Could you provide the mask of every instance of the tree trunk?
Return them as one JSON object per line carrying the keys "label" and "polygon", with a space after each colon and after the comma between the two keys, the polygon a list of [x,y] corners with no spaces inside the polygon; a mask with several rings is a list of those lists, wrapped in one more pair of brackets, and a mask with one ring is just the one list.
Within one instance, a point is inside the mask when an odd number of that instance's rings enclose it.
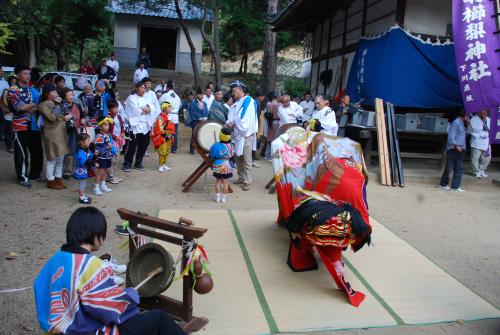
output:
{"label": "tree trunk", "polygon": [[248,51],[246,51],[244,57],[244,73],[246,76],[248,69]]}
{"label": "tree trunk", "polygon": [[245,55],[243,55],[241,60],[240,65],[239,72],[237,73],[242,74],[243,72],[243,67],[244,63]]}
{"label": "tree trunk", "polygon": [[[264,46],[264,52],[262,61],[262,65],[261,69],[262,73],[260,84],[260,88],[265,92],[269,92],[274,91],[276,84],[276,68],[277,64],[276,37],[276,33],[272,31],[272,25],[267,24]],[[267,10],[268,17],[277,13],[278,0],[268,0],[268,12]]]}
{"label": "tree trunk", "polygon": [[212,71],[212,63],[215,69],[215,77],[216,87],[220,88],[222,84],[221,67],[220,44],[219,32],[220,32],[219,10],[216,5],[217,4],[212,3],[212,6],[214,15],[212,25],[212,39],[207,35],[205,31],[205,25],[207,17],[208,9],[206,5],[205,9],[201,29],[202,36],[204,40],[208,45],[212,56],[212,61],[210,71]]}
{"label": "tree trunk", "polygon": [[36,56],[35,39],[33,34],[30,34],[29,38],[28,36],[29,54],[29,61],[28,63],[30,68],[34,67],[36,64]]}
{"label": "tree trunk", "polygon": [[42,55],[40,38],[37,36],[36,38],[35,36],[36,46],[36,57],[37,59],[41,59]]}
{"label": "tree trunk", "polygon": [[69,45],[68,36],[66,17],[66,16],[64,9],[61,18],[61,31],[62,49],[64,56],[64,66],[63,70],[65,71],[69,71],[70,59]]}
{"label": "tree trunk", "polygon": [[57,71],[65,71],[65,67],[66,63],[64,55],[62,51],[62,49],[58,49],[55,51],[56,55],[56,63]]}
{"label": "tree trunk", "polygon": [[85,39],[83,36],[80,41],[79,50],[79,65],[81,66],[83,63],[83,53],[84,49]]}
{"label": "tree trunk", "polygon": [[185,35],[190,48],[191,54],[190,56],[193,70],[194,82],[194,86],[195,88],[199,87],[200,80],[199,76],[199,72],[196,60],[196,49],[191,38],[187,25],[184,20],[183,18],[181,8],[180,10],[179,0],[174,0],[175,6],[175,7],[179,20],[181,26]]}
{"label": "tree trunk", "polygon": [[222,81],[221,61],[220,48],[220,39],[219,35],[220,29],[219,12],[218,10],[214,12],[213,27],[214,55],[213,53],[214,61],[215,73],[216,85],[221,89]]}

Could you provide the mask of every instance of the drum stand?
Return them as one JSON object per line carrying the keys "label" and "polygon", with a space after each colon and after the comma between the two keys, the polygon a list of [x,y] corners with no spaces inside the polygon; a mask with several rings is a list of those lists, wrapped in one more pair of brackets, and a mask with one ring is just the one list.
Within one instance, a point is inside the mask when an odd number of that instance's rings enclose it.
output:
{"label": "drum stand", "polygon": [[275,192],[275,179],[273,176],[267,184],[266,183],[265,189],[267,189],[269,190],[269,194],[274,194]]}
{"label": "drum stand", "polygon": [[[184,181],[182,185],[183,187],[182,192],[188,192],[190,189],[203,174],[211,167],[211,163],[208,154],[203,150],[200,147],[196,142],[193,142],[193,146],[198,154],[200,155],[203,161],[188,178]],[[234,192],[229,184],[229,194]]]}
{"label": "drum stand", "polygon": [[[135,212],[122,208],[117,210],[121,219],[129,221],[129,228],[134,232],[141,235],[150,237],[180,246],[202,237],[207,231],[207,229],[194,227],[181,223],[188,222],[180,219],[178,223],[160,219],[140,212]],[[187,334],[201,329],[210,321],[206,318],[193,316],[193,308],[192,303],[193,288],[190,276],[183,276],[183,297],[181,301],[159,294],[149,298],[141,298],[141,302],[140,306],[148,310],[158,308],[168,312],[175,319],[181,321],[180,325]],[[188,250],[183,247],[181,273],[185,269],[188,259]],[[129,257],[131,257],[136,249],[132,236],[129,234]],[[129,277],[126,284],[130,284]],[[172,234],[181,235],[181,237],[175,236]]]}

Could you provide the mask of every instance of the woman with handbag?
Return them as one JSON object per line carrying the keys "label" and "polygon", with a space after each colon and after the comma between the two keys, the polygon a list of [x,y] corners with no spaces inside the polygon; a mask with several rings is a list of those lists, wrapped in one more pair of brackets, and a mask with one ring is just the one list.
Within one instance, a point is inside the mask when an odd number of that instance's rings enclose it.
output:
{"label": "woman with handbag", "polygon": [[68,139],[66,127],[66,123],[73,117],[70,115],[63,115],[60,106],[61,99],[58,95],[56,88],[52,83],[45,85],[42,93],[41,102],[38,107],[40,112],[43,117],[44,123],[42,139],[44,149],[46,156],[46,167],[47,187],[50,189],[61,189],[66,188],[62,180],[64,156],[69,153],[68,146]]}
{"label": "woman with handbag", "polygon": [[71,115],[70,120],[66,123],[67,129],[69,154],[65,155],[64,161],[63,176],[65,180],[69,179],[72,173],[74,163],[73,156],[76,152],[77,148],[77,135],[79,132],[81,125],[81,121],[82,110],[80,106],[74,102],[74,95],[73,90],[68,88],[64,88],[61,92],[61,96],[62,100],[61,108],[63,115]]}

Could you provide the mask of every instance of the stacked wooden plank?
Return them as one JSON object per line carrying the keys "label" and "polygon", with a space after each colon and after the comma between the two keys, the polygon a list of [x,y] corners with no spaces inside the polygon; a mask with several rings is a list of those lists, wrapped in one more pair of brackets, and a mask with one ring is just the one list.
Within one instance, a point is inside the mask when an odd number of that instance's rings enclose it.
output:
{"label": "stacked wooden plank", "polygon": [[375,101],[376,123],[377,127],[378,151],[379,158],[380,176],[380,181],[382,185],[391,185],[391,167],[389,161],[389,157],[387,141],[387,134],[383,101],[382,99],[376,98]]}
{"label": "stacked wooden plank", "polygon": [[387,110],[389,129],[389,133],[393,148],[391,151],[391,155],[392,179],[393,177],[392,184],[394,186],[396,186],[396,175],[400,187],[405,187],[405,179],[402,165],[401,154],[399,145],[399,141],[397,131],[397,127],[395,113],[393,104],[387,101]]}

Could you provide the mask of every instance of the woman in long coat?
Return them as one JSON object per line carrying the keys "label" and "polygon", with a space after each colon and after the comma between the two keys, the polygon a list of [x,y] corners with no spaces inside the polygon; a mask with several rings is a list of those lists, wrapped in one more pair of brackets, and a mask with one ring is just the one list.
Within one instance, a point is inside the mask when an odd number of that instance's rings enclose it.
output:
{"label": "woman in long coat", "polygon": [[44,119],[43,136],[43,144],[46,157],[46,167],[47,187],[51,189],[61,189],[66,188],[62,180],[64,156],[69,153],[68,146],[68,140],[66,126],[66,122],[73,116],[69,115],[63,115],[59,106],[60,100],[55,86],[51,84],[47,84],[44,88],[39,106],[39,110]]}

